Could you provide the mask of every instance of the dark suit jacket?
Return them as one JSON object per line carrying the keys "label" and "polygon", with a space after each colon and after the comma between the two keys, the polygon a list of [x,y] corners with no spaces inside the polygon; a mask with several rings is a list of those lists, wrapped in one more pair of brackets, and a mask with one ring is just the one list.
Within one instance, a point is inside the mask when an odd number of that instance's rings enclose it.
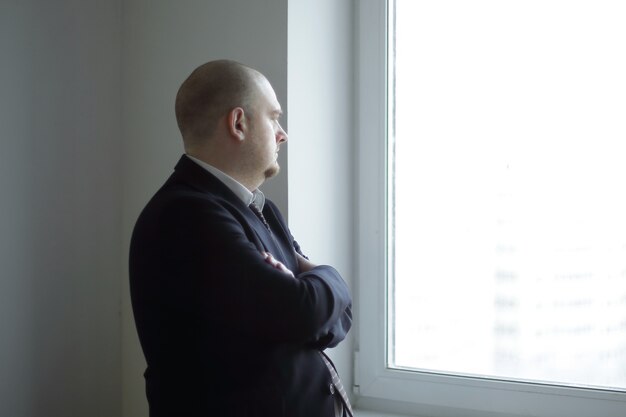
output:
{"label": "dark suit jacket", "polygon": [[271,228],[271,233],[253,212],[219,180],[184,155],[172,175],[143,210],[134,229],[130,251],[130,279],[132,304],[139,337],[148,366],[145,375],[151,417],[221,416],[316,417],[334,417],[330,374],[319,356],[318,350],[334,346],[344,338],[351,325],[351,300],[348,288],[338,272],[330,266],[320,266],[293,278],[264,262],[261,251],[267,251],[293,271],[299,272],[295,251],[299,249],[277,207],[269,199],[263,211]]}

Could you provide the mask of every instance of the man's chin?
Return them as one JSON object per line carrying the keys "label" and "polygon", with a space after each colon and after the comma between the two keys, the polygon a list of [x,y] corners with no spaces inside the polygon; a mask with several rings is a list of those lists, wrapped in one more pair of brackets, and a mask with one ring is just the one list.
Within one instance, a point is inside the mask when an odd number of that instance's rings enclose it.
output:
{"label": "man's chin", "polygon": [[280,169],[280,167],[277,162],[275,164],[268,168],[264,173],[265,179],[267,179],[271,178],[275,176],[279,173]]}

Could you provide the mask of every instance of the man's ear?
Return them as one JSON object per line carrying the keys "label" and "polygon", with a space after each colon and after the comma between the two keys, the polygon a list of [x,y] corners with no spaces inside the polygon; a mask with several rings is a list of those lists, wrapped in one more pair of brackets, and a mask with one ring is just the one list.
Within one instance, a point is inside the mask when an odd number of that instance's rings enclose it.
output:
{"label": "man's ear", "polygon": [[239,107],[231,109],[227,116],[228,130],[231,136],[239,141],[243,141],[248,131],[248,121],[243,108]]}

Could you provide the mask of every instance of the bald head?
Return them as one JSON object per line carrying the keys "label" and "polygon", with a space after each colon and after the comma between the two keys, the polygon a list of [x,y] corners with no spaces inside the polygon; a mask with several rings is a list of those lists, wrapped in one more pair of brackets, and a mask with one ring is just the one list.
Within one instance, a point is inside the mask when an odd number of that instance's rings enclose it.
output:
{"label": "bald head", "polygon": [[182,84],[176,96],[175,111],[178,125],[186,145],[192,145],[210,138],[214,131],[220,118],[224,116],[232,109],[236,107],[241,107],[249,114],[252,110],[252,105],[257,89],[258,80],[265,78],[258,71],[237,62],[228,60],[219,60],[206,63],[196,68]]}

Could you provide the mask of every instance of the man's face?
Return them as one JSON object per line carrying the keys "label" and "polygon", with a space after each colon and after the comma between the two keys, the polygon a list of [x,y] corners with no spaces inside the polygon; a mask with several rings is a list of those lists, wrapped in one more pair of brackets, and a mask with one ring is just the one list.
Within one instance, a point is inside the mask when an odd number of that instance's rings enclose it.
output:
{"label": "man's face", "polygon": [[263,180],[274,176],[278,173],[280,168],[277,161],[279,146],[287,140],[287,135],[280,125],[279,120],[282,113],[281,107],[269,82],[264,78],[258,81],[258,90],[256,98],[254,99],[253,112],[250,119],[250,162],[253,166],[256,172],[263,176]]}

